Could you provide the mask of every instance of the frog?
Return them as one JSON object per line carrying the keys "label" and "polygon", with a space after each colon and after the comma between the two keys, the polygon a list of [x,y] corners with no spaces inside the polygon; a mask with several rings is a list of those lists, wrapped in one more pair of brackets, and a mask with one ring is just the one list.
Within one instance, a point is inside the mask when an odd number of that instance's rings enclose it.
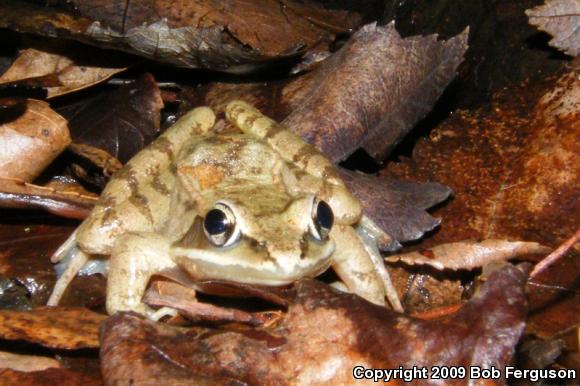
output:
{"label": "frog", "polygon": [[151,277],[174,271],[186,274],[192,281],[217,280],[254,285],[279,286],[291,284],[303,278],[316,277],[331,267],[348,290],[378,305],[385,305],[385,297],[391,284],[380,253],[372,241],[373,224],[363,215],[360,201],[346,188],[335,165],[313,146],[242,100],[233,100],[225,108],[225,118],[234,130],[219,130],[215,111],[208,107],[198,107],[187,113],[149,145],[127,162],[108,182],[93,210],[50,259],[55,263],[67,263],[49,298],[48,305],[57,305],[72,280],[87,263],[95,258],[107,261],[106,311],[111,314],[121,311],[133,311],[155,320],[177,312],[168,306],[155,311],[142,301]]}

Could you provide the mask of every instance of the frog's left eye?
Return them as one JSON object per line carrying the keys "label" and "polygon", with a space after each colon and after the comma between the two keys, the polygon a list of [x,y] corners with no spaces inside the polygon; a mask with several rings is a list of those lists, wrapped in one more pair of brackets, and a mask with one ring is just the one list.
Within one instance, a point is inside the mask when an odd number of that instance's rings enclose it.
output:
{"label": "frog's left eye", "polygon": [[236,225],[235,216],[232,210],[226,205],[222,203],[219,203],[206,214],[204,221],[204,231],[207,238],[214,246],[222,247],[226,247],[231,245],[239,239],[240,235],[239,229]]}
{"label": "frog's left eye", "polygon": [[334,216],[331,207],[324,201],[315,199],[314,202],[311,215],[312,220],[309,226],[310,233],[315,240],[321,241],[327,238],[330,231],[333,225],[334,220]]}

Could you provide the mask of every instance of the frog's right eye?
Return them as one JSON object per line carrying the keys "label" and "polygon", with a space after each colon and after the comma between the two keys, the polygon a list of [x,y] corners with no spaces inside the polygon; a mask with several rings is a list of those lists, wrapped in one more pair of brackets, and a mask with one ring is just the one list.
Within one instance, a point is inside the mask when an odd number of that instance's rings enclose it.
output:
{"label": "frog's right eye", "polygon": [[214,208],[207,212],[203,223],[205,235],[212,245],[219,247],[226,247],[235,243],[240,238],[240,232],[239,228],[236,224],[235,216],[232,210],[226,205],[222,203],[217,203]]}

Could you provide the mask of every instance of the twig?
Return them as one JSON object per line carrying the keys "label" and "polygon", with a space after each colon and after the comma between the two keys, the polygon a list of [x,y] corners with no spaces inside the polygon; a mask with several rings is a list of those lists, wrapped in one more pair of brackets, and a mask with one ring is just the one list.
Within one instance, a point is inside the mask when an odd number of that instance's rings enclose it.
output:
{"label": "twig", "polygon": [[534,268],[530,274],[530,279],[536,276],[563,256],[574,246],[574,244],[580,240],[580,228],[575,234],[563,243],[555,250],[539,262],[536,264]]}

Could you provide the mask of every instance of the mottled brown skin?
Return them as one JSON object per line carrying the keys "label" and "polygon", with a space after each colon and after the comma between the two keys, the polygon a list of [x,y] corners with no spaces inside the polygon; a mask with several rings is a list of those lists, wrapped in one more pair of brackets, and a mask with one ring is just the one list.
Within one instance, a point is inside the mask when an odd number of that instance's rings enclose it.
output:
{"label": "mottled brown skin", "polygon": [[[263,285],[284,285],[304,277],[313,277],[332,266],[350,290],[377,304],[384,304],[388,276],[373,239],[373,227],[362,215],[360,202],[347,190],[334,165],[313,147],[244,102],[234,100],[226,108],[226,117],[240,131],[221,135],[213,131],[215,116],[210,108],[198,108],[188,113],[158,139],[128,162],[110,181],[90,215],[53,257],[53,261],[59,261],[69,254],[73,257],[57,283],[49,301],[51,305],[56,304],[70,281],[92,256],[109,256],[107,311],[133,310],[155,319],[175,311],[165,308],[155,313],[141,301],[151,275],[185,270],[194,280],[220,280]],[[215,246],[202,232],[201,223],[208,212],[221,205],[228,207],[235,219],[234,233],[239,236],[231,246]],[[328,236],[316,239],[312,226],[317,199],[327,202],[334,214],[335,223]],[[361,238],[353,227],[368,224]]]}

